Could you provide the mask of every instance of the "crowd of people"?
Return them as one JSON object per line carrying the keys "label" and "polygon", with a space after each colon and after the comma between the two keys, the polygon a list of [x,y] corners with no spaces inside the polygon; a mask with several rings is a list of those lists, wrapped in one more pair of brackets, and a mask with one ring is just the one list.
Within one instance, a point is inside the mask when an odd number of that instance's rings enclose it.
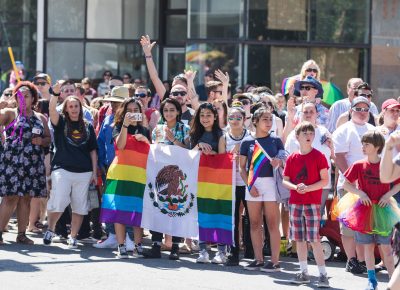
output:
{"label": "crowd of people", "polygon": [[[318,287],[330,287],[318,229],[329,216],[326,200],[336,194],[344,200],[354,193],[363,206],[388,208],[388,215],[396,216],[397,204],[393,203],[393,197],[399,202],[400,103],[394,98],[384,100],[380,112],[373,101],[376,96],[368,83],[357,77],[349,79],[347,86],[347,97],[329,106],[322,101],[321,71],[316,61],[308,60],[301,66],[300,77],[285,95],[264,86],[247,86],[243,91],[232,96],[229,75],[218,69],[207,71],[204,85],[195,87],[196,72],[190,69],[174,77],[171,84],[160,79],[151,54],[154,44],[147,35],[140,40],[154,92],[139,79],[133,80],[130,74],[118,76],[107,70],[96,90],[91,87],[91,81],[86,77],[78,83],[68,80],[52,81],[47,73],[38,73],[31,81],[22,81],[3,91],[0,100],[0,130],[1,134],[0,157],[0,244],[4,244],[2,233],[8,230],[8,223],[15,211],[18,222],[17,243],[34,244],[28,234],[43,232],[43,243],[48,246],[55,242],[66,241],[69,248],[78,248],[78,242],[95,241],[94,247],[117,249],[117,257],[141,256],[147,258],[160,258],[162,250],[170,250],[170,260],[178,260],[182,252],[199,251],[198,263],[213,263],[236,267],[240,261],[240,249],[243,244],[254,251],[254,261],[245,266],[245,270],[280,271],[280,241],[282,236],[296,244],[300,272],[292,279],[295,284],[309,284],[310,280],[307,264],[308,250],[312,249],[319,272]],[[188,237],[173,237],[151,230],[151,249],[142,248],[143,229],[117,223],[102,225],[99,219],[102,193],[106,185],[107,171],[114,159],[116,150],[124,150],[130,136],[134,136],[137,141],[147,143],[160,143],[199,151],[203,154],[232,153],[236,161],[234,229],[234,245],[218,244],[215,256],[211,260],[207,249],[209,241],[196,241]],[[377,283],[375,272],[378,267],[386,269],[391,278],[395,270],[395,260],[391,250],[392,231],[385,233],[356,231],[349,223],[341,222],[340,232],[347,260],[345,270],[355,274],[368,273],[368,289],[376,289]],[[259,166],[254,184],[249,185],[249,171],[253,165],[253,154],[257,145],[270,159]],[[353,204],[342,212],[341,221],[347,221],[350,214],[358,214]],[[250,239],[244,240],[242,215],[249,223]],[[379,246],[382,263],[376,266],[373,252],[375,245]],[[270,248],[270,260],[265,262],[264,247]]]}

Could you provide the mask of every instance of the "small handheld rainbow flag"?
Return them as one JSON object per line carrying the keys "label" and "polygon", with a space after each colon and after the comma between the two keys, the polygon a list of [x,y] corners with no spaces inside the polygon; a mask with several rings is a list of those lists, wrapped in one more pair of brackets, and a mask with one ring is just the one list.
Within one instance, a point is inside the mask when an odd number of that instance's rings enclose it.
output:
{"label": "small handheld rainbow flag", "polygon": [[248,190],[250,191],[256,180],[258,176],[262,166],[268,162],[272,159],[262,147],[258,142],[256,139],[254,149],[251,161],[250,166],[248,178]]}

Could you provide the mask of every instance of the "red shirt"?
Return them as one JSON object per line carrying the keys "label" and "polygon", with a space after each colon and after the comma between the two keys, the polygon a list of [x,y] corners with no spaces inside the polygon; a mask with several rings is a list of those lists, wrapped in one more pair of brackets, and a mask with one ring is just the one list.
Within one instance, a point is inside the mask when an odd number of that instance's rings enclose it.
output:
{"label": "red shirt", "polygon": [[[390,183],[387,184],[380,181],[379,173],[379,169],[380,163],[370,163],[367,159],[363,159],[355,162],[352,166],[348,168],[344,174],[345,178],[351,183],[357,182],[357,188],[365,192],[372,201],[379,201],[382,196],[387,193],[390,189]],[[396,184],[400,183],[400,178],[393,183]]]}
{"label": "red shirt", "polygon": [[[291,182],[296,185],[302,183],[306,185],[311,185],[321,180],[320,175],[320,170],[329,168],[326,158],[321,152],[313,148],[308,154],[303,155],[299,153],[294,153],[288,156],[284,170],[283,176],[289,177],[290,181]],[[320,204],[321,200],[322,188],[321,189],[301,194],[294,190],[290,190],[289,204]]]}

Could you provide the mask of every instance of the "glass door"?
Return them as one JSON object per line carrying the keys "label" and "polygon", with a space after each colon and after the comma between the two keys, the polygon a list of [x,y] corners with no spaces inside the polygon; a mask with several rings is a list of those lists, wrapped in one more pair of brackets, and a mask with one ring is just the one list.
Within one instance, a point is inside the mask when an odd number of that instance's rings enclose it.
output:
{"label": "glass door", "polygon": [[179,74],[184,72],[185,66],[185,48],[164,48],[163,57],[163,80],[171,80],[172,82],[173,77]]}

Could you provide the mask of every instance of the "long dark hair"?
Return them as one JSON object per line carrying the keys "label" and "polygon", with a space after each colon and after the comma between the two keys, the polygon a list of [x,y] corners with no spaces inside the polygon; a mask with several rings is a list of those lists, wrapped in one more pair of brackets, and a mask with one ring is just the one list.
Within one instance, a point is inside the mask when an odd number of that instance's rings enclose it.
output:
{"label": "long dark hair", "polygon": [[165,121],[164,114],[163,110],[166,104],[168,103],[174,105],[176,109],[178,112],[178,114],[176,118],[176,121],[179,122],[181,121],[182,111],[181,105],[180,104],[176,99],[166,98],[167,99],[163,100],[160,106],[161,121],[163,122]]}
{"label": "long dark hair", "polygon": [[[127,98],[122,104],[117,111],[115,115],[114,121],[114,125],[117,126],[122,126],[124,119],[125,116],[127,112],[127,108],[129,104],[133,103],[137,105],[139,109],[139,112],[142,113],[142,107],[141,102],[133,98]],[[138,125],[142,125],[142,122],[140,121],[137,122]]]}
{"label": "long dark hair", "polygon": [[214,117],[214,122],[212,128],[212,132],[214,136],[215,139],[218,139],[219,135],[219,134],[222,130],[219,128],[218,115],[217,109],[213,105],[212,103],[202,103],[196,111],[189,134],[190,136],[191,143],[193,146],[197,145],[199,140],[205,131],[204,127],[203,126],[200,122],[200,116],[201,110],[206,109],[210,110],[213,113]]}
{"label": "long dark hair", "polygon": [[83,115],[83,109],[82,104],[80,100],[77,96],[69,96],[67,97],[66,97],[63,103],[62,115],[64,115],[66,120],[65,133],[66,136],[71,136],[72,134],[72,121],[67,111],[67,106],[68,102],[73,101],[77,101],[79,105],[80,109],[78,120],[79,126],[79,130],[82,134],[82,136],[81,140],[86,140],[88,136],[86,125],[87,127],[87,125],[84,120]]}

